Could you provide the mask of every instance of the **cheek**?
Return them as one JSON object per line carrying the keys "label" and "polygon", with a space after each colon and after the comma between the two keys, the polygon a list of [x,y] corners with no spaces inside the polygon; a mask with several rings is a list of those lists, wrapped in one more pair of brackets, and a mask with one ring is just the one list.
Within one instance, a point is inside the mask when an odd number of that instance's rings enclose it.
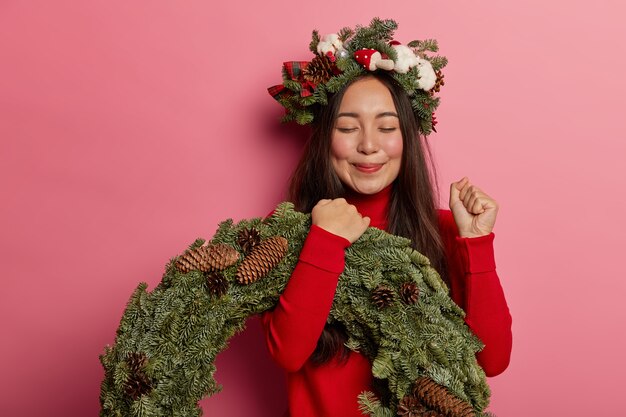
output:
{"label": "cheek", "polygon": [[391,168],[392,175],[394,180],[398,177],[400,170],[402,158],[403,148],[403,140],[400,134],[399,137],[393,138],[387,142],[385,149],[386,153],[390,160]]}
{"label": "cheek", "polygon": [[349,141],[341,139],[342,138],[333,137],[331,144],[331,156],[334,161],[340,161],[349,158],[351,151],[351,147]]}
{"label": "cheek", "polygon": [[338,140],[337,138],[333,138],[331,144],[330,157],[332,166],[336,174],[341,178],[344,171],[346,171],[345,165],[347,164],[346,160],[348,155],[347,150],[345,145],[345,141]]}
{"label": "cheek", "polygon": [[402,157],[403,147],[403,141],[401,135],[397,136],[399,137],[390,138],[390,140],[386,142],[385,151],[389,158],[393,159],[398,158],[398,159]]}

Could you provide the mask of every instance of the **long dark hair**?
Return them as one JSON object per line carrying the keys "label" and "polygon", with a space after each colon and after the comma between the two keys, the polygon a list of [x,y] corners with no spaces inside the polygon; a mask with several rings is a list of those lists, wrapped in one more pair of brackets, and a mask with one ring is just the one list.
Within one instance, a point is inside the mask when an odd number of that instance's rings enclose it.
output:
{"label": "long dark hair", "polygon": [[[419,127],[408,96],[392,77],[384,73],[372,73],[365,77],[374,77],[383,83],[391,93],[399,118],[403,142],[403,149],[400,172],[393,184],[390,200],[388,224],[388,232],[411,239],[414,248],[428,257],[432,265],[447,283],[447,270],[445,262],[445,249],[439,232],[436,202],[439,195],[437,175],[430,148],[424,137],[420,134]],[[302,156],[291,178],[289,193],[289,199],[298,211],[309,213],[320,199],[333,199],[345,196],[346,189],[334,171],[331,161],[331,139],[340,105],[346,90],[358,78],[328,99],[328,105],[317,109],[314,120],[312,133],[306,145]],[[319,364],[325,363],[341,351],[340,359],[345,360],[350,352],[344,345],[347,339],[345,329],[339,324],[329,325],[327,324],[311,357],[312,362]]]}

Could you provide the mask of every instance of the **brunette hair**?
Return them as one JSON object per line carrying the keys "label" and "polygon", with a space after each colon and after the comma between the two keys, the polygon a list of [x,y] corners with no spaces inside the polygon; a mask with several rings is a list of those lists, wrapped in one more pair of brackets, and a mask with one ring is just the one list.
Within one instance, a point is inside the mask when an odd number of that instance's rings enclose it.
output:
{"label": "brunette hair", "polygon": [[[408,96],[399,84],[390,76],[384,73],[372,73],[364,77],[374,77],[383,83],[390,92],[399,117],[400,127],[403,139],[403,149],[399,175],[393,182],[389,206],[388,225],[388,232],[411,239],[413,248],[428,257],[432,265],[448,283],[444,246],[439,232],[436,202],[439,195],[436,170],[429,145],[422,136]],[[352,84],[363,78],[360,77],[329,98],[328,104],[317,109],[314,120],[312,133],[306,145],[302,156],[291,178],[289,190],[289,199],[298,211],[310,213],[319,200],[341,198],[347,190],[334,171],[331,161],[331,141],[339,108],[346,90]],[[314,363],[323,364],[341,352],[340,359],[346,360],[350,351],[344,346],[347,336],[344,328],[338,324],[331,325],[327,324],[311,357]]]}

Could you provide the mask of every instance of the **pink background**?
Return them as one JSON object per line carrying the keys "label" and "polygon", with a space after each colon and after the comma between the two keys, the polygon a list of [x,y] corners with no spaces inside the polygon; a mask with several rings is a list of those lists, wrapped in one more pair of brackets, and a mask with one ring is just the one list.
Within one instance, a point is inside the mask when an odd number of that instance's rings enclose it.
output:
{"label": "pink background", "polygon": [[[153,286],[160,281],[164,265],[198,236],[211,237],[219,220],[264,216],[283,198],[287,179],[301,148],[302,129],[284,128],[277,123],[282,110],[265,89],[279,82],[282,61],[311,58],[307,48],[313,27],[326,34],[346,25],[367,24],[373,15],[398,20],[397,39],[436,38],[449,60],[433,143],[441,175],[442,205],[447,203],[449,184],[465,175],[502,205],[495,230],[498,271],[513,315],[514,349],[510,366],[504,374],[489,380],[493,391],[491,410],[501,417],[616,415],[624,413],[621,398],[626,359],[623,256],[624,243],[625,112],[624,6],[618,1],[425,1],[381,2],[377,0],[305,3],[270,1],[245,3],[193,1],[0,1],[0,254],[2,270],[0,296],[0,416],[96,416],[102,369],[97,356],[112,342],[127,299],[140,280]],[[207,415],[278,417],[285,407],[283,377],[267,356],[258,322],[254,321],[218,359],[218,379],[225,391],[202,402]]]}

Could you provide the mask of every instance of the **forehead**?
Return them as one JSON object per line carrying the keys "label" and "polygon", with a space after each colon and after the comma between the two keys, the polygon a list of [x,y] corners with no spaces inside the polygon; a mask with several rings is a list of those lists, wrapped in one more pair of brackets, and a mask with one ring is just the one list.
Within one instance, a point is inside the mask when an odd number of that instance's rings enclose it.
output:
{"label": "forehead", "polygon": [[340,105],[340,112],[347,112],[363,114],[396,111],[395,105],[391,94],[387,87],[379,79],[372,77],[366,77],[355,82],[346,89]]}

